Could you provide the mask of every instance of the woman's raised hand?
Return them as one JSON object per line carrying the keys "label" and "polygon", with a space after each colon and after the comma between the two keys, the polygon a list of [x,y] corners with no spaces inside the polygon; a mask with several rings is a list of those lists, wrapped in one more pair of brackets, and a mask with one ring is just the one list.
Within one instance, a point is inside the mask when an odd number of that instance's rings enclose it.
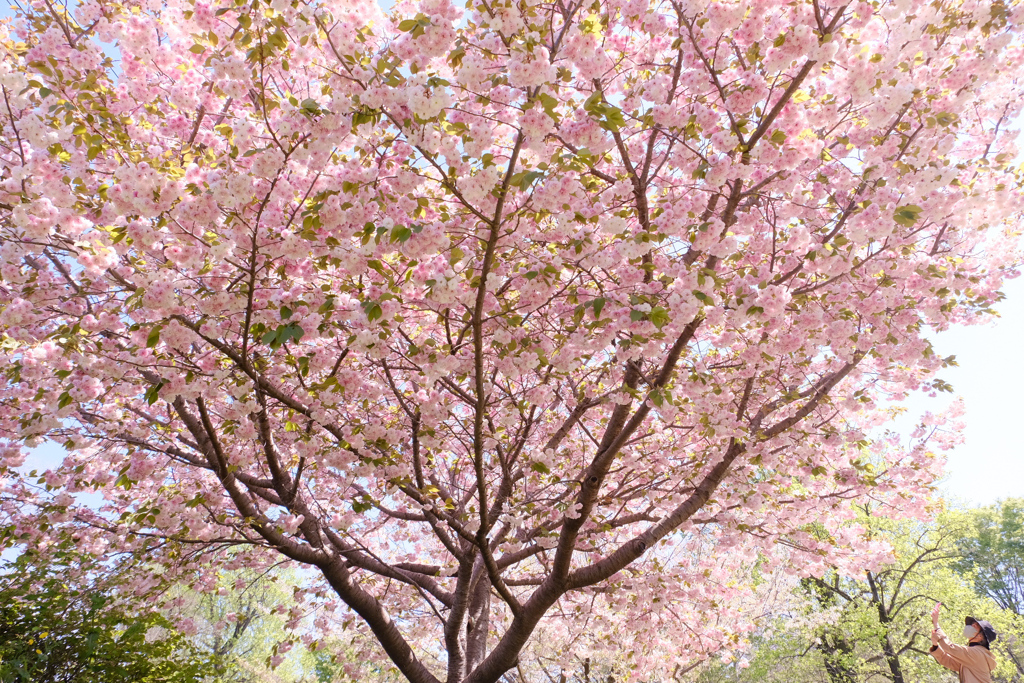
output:
{"label": "woman's raised hand", "polygon": [[938,628],[939,620],[939,616],[942,602],[937,602],[931,613],[932,622],[935,628]]}

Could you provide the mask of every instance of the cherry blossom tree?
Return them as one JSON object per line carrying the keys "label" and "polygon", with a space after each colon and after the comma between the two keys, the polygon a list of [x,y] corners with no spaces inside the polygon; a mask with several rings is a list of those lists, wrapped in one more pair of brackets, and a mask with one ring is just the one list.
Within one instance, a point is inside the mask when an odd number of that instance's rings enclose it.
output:
{"label": "cherry blossom tree", "polygon": [[[736,604],[753,589],[739,578],[752,564],[814,576],[829,566],[859,568],[886,552],[853,522],[855,502],[871,498],[879,515],[920,516],[942,461],[934,452],[957,435],[929,416],[908,443],[871,438],[909,392],[945,388],[927,332],[983,319],[1019,262],[1020,186],[1012,125],[1022,106],[1021,4],[981,1],[481,0],[462,9],[447,0],[403,0],[386,13],[368,0],[85,0],[72,6],[29,0],[2,27],[0,189],[0,428],[5,514],[18,530],[9,541],[45,549],[50,527],[74,524],[80,549],[96,555],[143,548],[172,574],[196,553],[269,562],[288,557],[318,577],[300,598],[355,617],[410,682],[495,682],[511,669],[537,632],[598,638],[625,648],[635,673],[677,669],[740,645],[751,624]],[[63,465],[29,482],[15,474],[29,449],[46,439],[68,449]],[[102,492],[99,510],[76,503],[76,493]]]}

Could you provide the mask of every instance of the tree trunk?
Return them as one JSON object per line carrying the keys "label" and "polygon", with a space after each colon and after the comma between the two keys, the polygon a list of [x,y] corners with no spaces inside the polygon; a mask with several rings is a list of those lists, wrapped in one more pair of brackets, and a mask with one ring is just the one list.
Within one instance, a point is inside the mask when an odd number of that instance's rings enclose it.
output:
{"label": "tree trunk", "polygon": [[880,644],[892,677],[893,683],[905,683],[899,655],[893,646],[889,636],[889,629],[892,622],[892,618],[887,609],[885,599],[878,585],[872,572],[868,571],[867,576],[872,597],[871,601],[877,608],[879,619],[879,623],[883,630],[880,639]]}
{"label": "tree trunk", "polygon": [[838,628],[829,628],[820,633],[821,644],[817,647],[823,656],[825,669],[831,683],[856,683],[857,677],[855,667],[851,665],[854,648]]}
{"label": "tree trunk", "polygon": [[899,655],[892,646],[891,642],[888,635],[887,624],[885,634],[880,639],[884,654],[892,677],[893,683],[905,683]]}
{"label": "tree trunk", "polygon": [[489,627],[489,618],[491,594],[491,588],[487,574],[482,574],[479,579],[471,597],[466,629],[466,655],[467,663],[466,670],[471,671],[481,662],[486,655],[486,646]]}

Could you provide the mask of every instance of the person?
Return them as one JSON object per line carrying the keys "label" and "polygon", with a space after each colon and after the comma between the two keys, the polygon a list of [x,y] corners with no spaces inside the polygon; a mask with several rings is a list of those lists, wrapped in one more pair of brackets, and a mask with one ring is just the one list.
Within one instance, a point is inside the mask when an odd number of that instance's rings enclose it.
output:
{"label": "person", "polygon": [[931,644],[930,653],[940,665],[958,674],[960,683],[991,683],[991,672],[996,668],[996,660],[990,649],[990,644],[997,639],[997,633],[988,621],[976,619],[970,616],[965,617],[964,637],[969,641],[966,646],[953,643],[938,625],[941,603],[937,603],[931,615],[934,628],[931,633]]}

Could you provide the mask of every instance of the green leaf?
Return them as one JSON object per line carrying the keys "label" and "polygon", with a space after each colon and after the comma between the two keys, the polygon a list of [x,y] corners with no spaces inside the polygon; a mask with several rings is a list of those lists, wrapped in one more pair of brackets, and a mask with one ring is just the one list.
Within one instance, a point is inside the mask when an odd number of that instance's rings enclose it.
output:
{"label": "green leaf", "polygon": [[381,308],[378,302],[371,300],[366,300],[361,303],[361,306],[366,314],[369,321],[372,322],[382,317],[383,313]]}
{"label": "green leaf", "polygon": [[162,325],[156,325],[151,328],[147,336],[147,340],[146,344],[147,348],[153,348],[159,343]]}
{"label": "green leaf", "polygon": [[617,131],[626,125],[626,123],[621,109],[607,104],[603,106],[604,122],[604,126],[613,132]]}
{"label": "green leaf", "polygon": [[269,35],[267,40],[272,45],[280,49],[284,49],[287,45],[287,35],[280,29]]}
{"label": "green leaf", "polygon": [[144,397],[149,405],[153,405],[159,398],[159,390],[166,384],[162,379],[158,384],[151,386],[145,393]]}
{"label": "green leaf", "polygon": [[463,47],[459,47],[449,53],[448,60],[449,65],[456,69],[461,65],[466,53],[465,49]]}
{"label": "green leaf", "polygon": [[327,313],[333,309],[335,304],[335,297],[332,295],[327,297],[326,301],[322,304],[321,304],[317,310],[319,314],[323,315]]}
{"label": "green leaf", "polygon": [[71,404],[73,400],[68,391],[64,391],[59,397],[58,404],[58,408],[61,409]]}
{"label": "green leaf", "polygon": [[586,112],[593,114],[600,113],[598,108],[602,102],[603,98],[601,92],[597,91],[592,94],[584,103],[583,107]]}
{"label": "green leaf", "polygon": [[193,498],[185,502],[186,508],[195,508],[202,504],[206,502],[204,497],[202,493],[197,493]]}
{"label": "green leaf", "polygon": [[299,341],[304,334],[304,330],[296,323],[292,323],[279,330],[278,338],[282,344],[292,340]]}
{"label": "green leaf", "polygon": [[188,50],[194,54],[199,55],[203,54],[207,50],[203,45],[195,44]]}
{"label": "green leaf", "polygon": [[649,319],[658,329],[660,329],[669,322],[670,318],[667,309],[658,305],[651,311]]}
{"label": "green leaf", "polygon": [[905,205],[896,209],[893,216],[895,222],[905,227],[911,227],[919,220],[919,215],[923,210],[920,206],[914,205]]}
{"label": "green leaf", "polygon": [[537,180],[545,176],[543,171],[532,170],[534,171],[530,171],[524,172],[513,177],[512,182],[525,191]]}
{"label": "green leaf", "polygon": [[595,319],[599,319],[602,311],[607,301],[605,297],[600,297],[593,300],[593,310]]}
{"label": "green leaf", "polygon": [[558,122],[559,118],[556,111],[558,104],[558,100],[549,94],[545,93],[541,93],[538,97],[542,107],[548,116]]}
{"label": "green leaf", "polygon": [[304,330],[296,323],[280,326],[276,329],[267,331],[261,338],[262,343],[268,345],[275,350],[292,340],[299,341],[304,334]]}
{"label": "green leaf", "polygon": [[404,244],[412,236],[413,232],[411,228],[404,226],[395,226],[391,232],[391,243],[399,242]]}

